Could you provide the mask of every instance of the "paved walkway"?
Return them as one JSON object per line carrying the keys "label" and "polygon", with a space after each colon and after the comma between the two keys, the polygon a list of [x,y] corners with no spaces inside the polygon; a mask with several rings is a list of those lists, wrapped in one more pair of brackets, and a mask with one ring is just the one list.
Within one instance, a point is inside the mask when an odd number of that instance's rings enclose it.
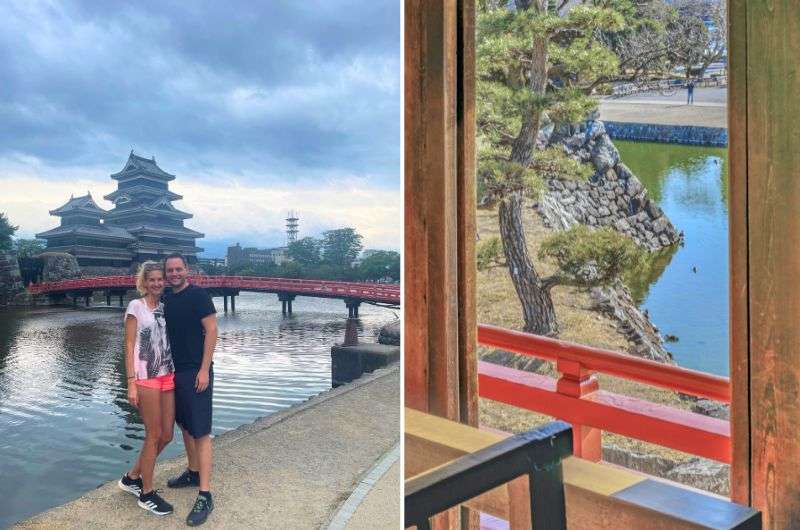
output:
{"label": "paved walkway", "polygon": [[679,91],[675,95],[668,97],[657,94],[645,94],[629,96],[621,98],[601,98],[600,103],[601,120],[609,121],[677,125],[686,125],[727,128],[727,94],[726,89],[713,88],[697,88],[695,92],[695,102],[691,105],[686,105],[686,95],[685,90]]}
{"label": "paved walkway", "polygon": [[[398,528],[400,517],[399,467],[389,459],[399,443],[400,423],[400,384],[399,367],[395,365],[313,398],[305,403],[220,436],[214,440],[215,467],[212,485],[216,508],[203,528],[239,528],[312,529],[326,528],[345,502],[372,471],[373,486],[368,488],[345,523],[346,529],[379,528]],[[20,524],[19,528],[185,528],[185,518],[196,494],[195,490],[170,490],[165,487],[166,479],[182,470],[186,461],[182,457],[157,464],[155,481],[163,496],[175,506],[176,513],[159,518],[138,508],[134,497],[118,489],[116,482],[110,482],[74,501],[48,511]]]}

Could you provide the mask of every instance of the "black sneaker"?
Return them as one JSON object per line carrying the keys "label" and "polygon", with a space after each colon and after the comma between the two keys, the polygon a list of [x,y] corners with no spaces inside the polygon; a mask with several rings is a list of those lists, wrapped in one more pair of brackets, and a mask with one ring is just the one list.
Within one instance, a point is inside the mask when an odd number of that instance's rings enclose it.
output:
{"label": "black sneaker", "polygon": [[151,512],[157,515],[166,515],[173,512],[173,506],[165,501],[164,499],[159,496],[156,490],[154,490],[146,494],[140,495],[138,502],[138,505],[142,508]]}
{"label": "black sneaker", "polygon": [[195,487],[199,487],[199,473],[190,471],[188,468],[182,474],[174,478],[168,479],[167,484],[168,488],[181,488],[193,486]]}
{"label": "black sneaker", "polygon": [[193,507],[187,517],[186,522],[188,526],[197,526],[203,524],[206,520],[208,516],[213,510],[213,501],[209,498],[207,498],[203,495],[199,495],[196,499]]}
{"label": "black sneaker", "polygon": [[125,473],[122,478],[118,481],[118,485],[121,489],[134,495],[137,497],[139,497],[142,491],[143,485],[141,477],[136,479],[132,479],[128,477],[127,473]]}

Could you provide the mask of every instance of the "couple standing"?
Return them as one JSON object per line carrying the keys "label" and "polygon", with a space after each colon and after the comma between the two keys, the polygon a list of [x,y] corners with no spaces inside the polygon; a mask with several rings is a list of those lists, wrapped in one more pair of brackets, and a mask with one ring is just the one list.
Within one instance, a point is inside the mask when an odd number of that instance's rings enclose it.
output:
{"label": "couple standing", "polygon": [[[174,422],[180,426],[188,460],[188,468],[180,475],[167,481],[169,488],[198,487],[199,493],[186,521],[189,526],[203,524],[213,509],[210,482],[212,462],[211,424],[213,379],[212,358],[217,337],[216,313],[212,300],[205,290],[187,282],[188,268],[186,261],[179,253],[165,257],[163,264],[151,261],[142,264],[137,275],[137,289],[143,297],[130,301],[125,316],[125,359],[129,403],[137,408],[145,426],[145,440],[136,464],[117,482],[120,488],[138,497],[138,506],[158,515],[171,514],[174,508],[153,489],[153,473],[157,456],[172,439]],[[169,288],[165,291],[165,281]]]}

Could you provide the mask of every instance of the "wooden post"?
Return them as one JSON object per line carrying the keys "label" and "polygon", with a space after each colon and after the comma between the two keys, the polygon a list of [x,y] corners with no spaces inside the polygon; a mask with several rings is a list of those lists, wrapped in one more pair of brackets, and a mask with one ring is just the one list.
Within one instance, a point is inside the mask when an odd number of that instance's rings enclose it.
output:
{"label": "wooden post", "polygon": [[405,297],[409,302],[405,308],[404,349],[406,404],[416,409],[477,425],[477,406],[474,233],[475,217],[474,172],[474,38],[474,2],[407,0],[405,4]]}
{"label": "wooden post", "polygon": [[236,310],[235,305],[235,299],[236,295],[232,294],[231,297],[231,309],[232,313],[235,313]]}
{"label": "wooden post", "polygon": [[763,528],[794,528],[800,520],[800,448],[797,430],[800,418],[798,351],[800,347],[800,284],[797,280],[800,257],[800,112],[796,97],[800,92],[800,77],[797,51],[800,47],[800,1],[729,0],[730,109],[729,113],[731,220],[731,349],[733,458],[731,483],[733,499],[763,511]]}
{"label": "wooden post", "polygon": [[119,307],[123,307],[124,305],[124,294],[120,293],[122,294],[119,294]]}
{"label": "wooden post", "polygon": [[[474,0],[406,0],[404,4],[405,49],[404,90],[405,197],[404,278],[404,365],[406,406],[476,426],[478,421],[475,279],[475,185]],[[436,528],[455,527],[459,524],[457,512],[451,511],[434,519]],[[477,518],[470,517],[470,527],[476,527]]]}
{"label": "wooden post", "polygon": [[[557,383],[557,391],[568,396],[580,398],[598,390],[599,384],[592,372],[582,367],[580,363],[559,358],[557,362],[557,370],[562,374]],[[603,431],[599,429],[573,423],[572,427],[573,443],[573,454],[585,459],[597,462],[602,459],[601,435]]]}
{"label": "wooden post", "polygon": [[106,293],[106,298],[107,306],[111,306],[111,294],[110,290],[107,290]]}
{"label": "wooden post", "polygon": [[227,295],[223,295],[223,301],[224,309],[224,313],[227,313],[228,311],[228,297]]}

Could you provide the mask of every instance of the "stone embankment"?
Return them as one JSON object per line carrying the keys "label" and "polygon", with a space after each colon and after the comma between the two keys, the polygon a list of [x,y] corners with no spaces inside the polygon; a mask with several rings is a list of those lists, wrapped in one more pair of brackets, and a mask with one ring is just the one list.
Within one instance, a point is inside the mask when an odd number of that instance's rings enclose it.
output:
{"label": "stone embankment", "polygon": [[728,143],[727,129],[716,127],[704,127],[700,126],[642,123],[604,121],[605,128],[612,139],[693,145],[697,145],[717,147],[726,147]]}
{"label": "stone embankment", "polygon": [[[602,121],[592,119],[576,127],[563,127],[540,136],[539,141],[551,147],[562,146],[566,154],[575,160],[592,165],[595,171],[587,182],[556,178],[547,180],[548,189],[534,207],[549,228],[564,230],[578,224],[584,224],[594,228],[609,227],[628,236],[640,246],[652,252],[681,242],[683,234],[678,232],[661,208],[647,196],[647,191],[639,180],[621,160],[619,153],[608,134]],[[658,330],[640,310],[625,287],[620,284],[614,286],[593,288],[591,294],[596,310],[607,315],[616,323],[618,331],[631,342],[629,354],[666,363],[674,363],[672,356],[664,347],[662,338]]]}
{"label": "stone embankment", "polygon": [[548,192],[544,194],[537,206],[538,211],[550,227],[562,230],[579,223],[594,227],[610,227],[629,236],[639,245],[653,251],[678,243],[683,238],[658,205],[647,197],[647,191],[638,179],[620,159],[619,153],[605,129],[603,121],[591,120],[565,133],[552,133],[548,142],[550,146],[562,146],[567,155],[580,162],[593,165],[595,172],[586,183],[556,178],[547,180]]}
{"label": "stone embankment", "polygon": [[618,332],[624,336],[631,345],[628,350],[628,354],[664,363],[675,364],[672,354],[664,348],[663,340],[658,329],[638,307],[633,300],[629,291],[623,284],[592,288],[590,292],[594,309],[606,315],[616,323]]}
{"label": "stone embankment", "polygon": [[16,254],[9,252],[0,252],[0,307],[7,305],[11,302],[18,293],[22,292],[24,288],[21,277]]}
{"label": "stone embankment", "polygon": [[47,282],[52,282],[82,277],[82,272],[76,258],[72,255],[67,253],[51,252],[45,252],[39,255],[43,262],[42,277],[42,281]]}

